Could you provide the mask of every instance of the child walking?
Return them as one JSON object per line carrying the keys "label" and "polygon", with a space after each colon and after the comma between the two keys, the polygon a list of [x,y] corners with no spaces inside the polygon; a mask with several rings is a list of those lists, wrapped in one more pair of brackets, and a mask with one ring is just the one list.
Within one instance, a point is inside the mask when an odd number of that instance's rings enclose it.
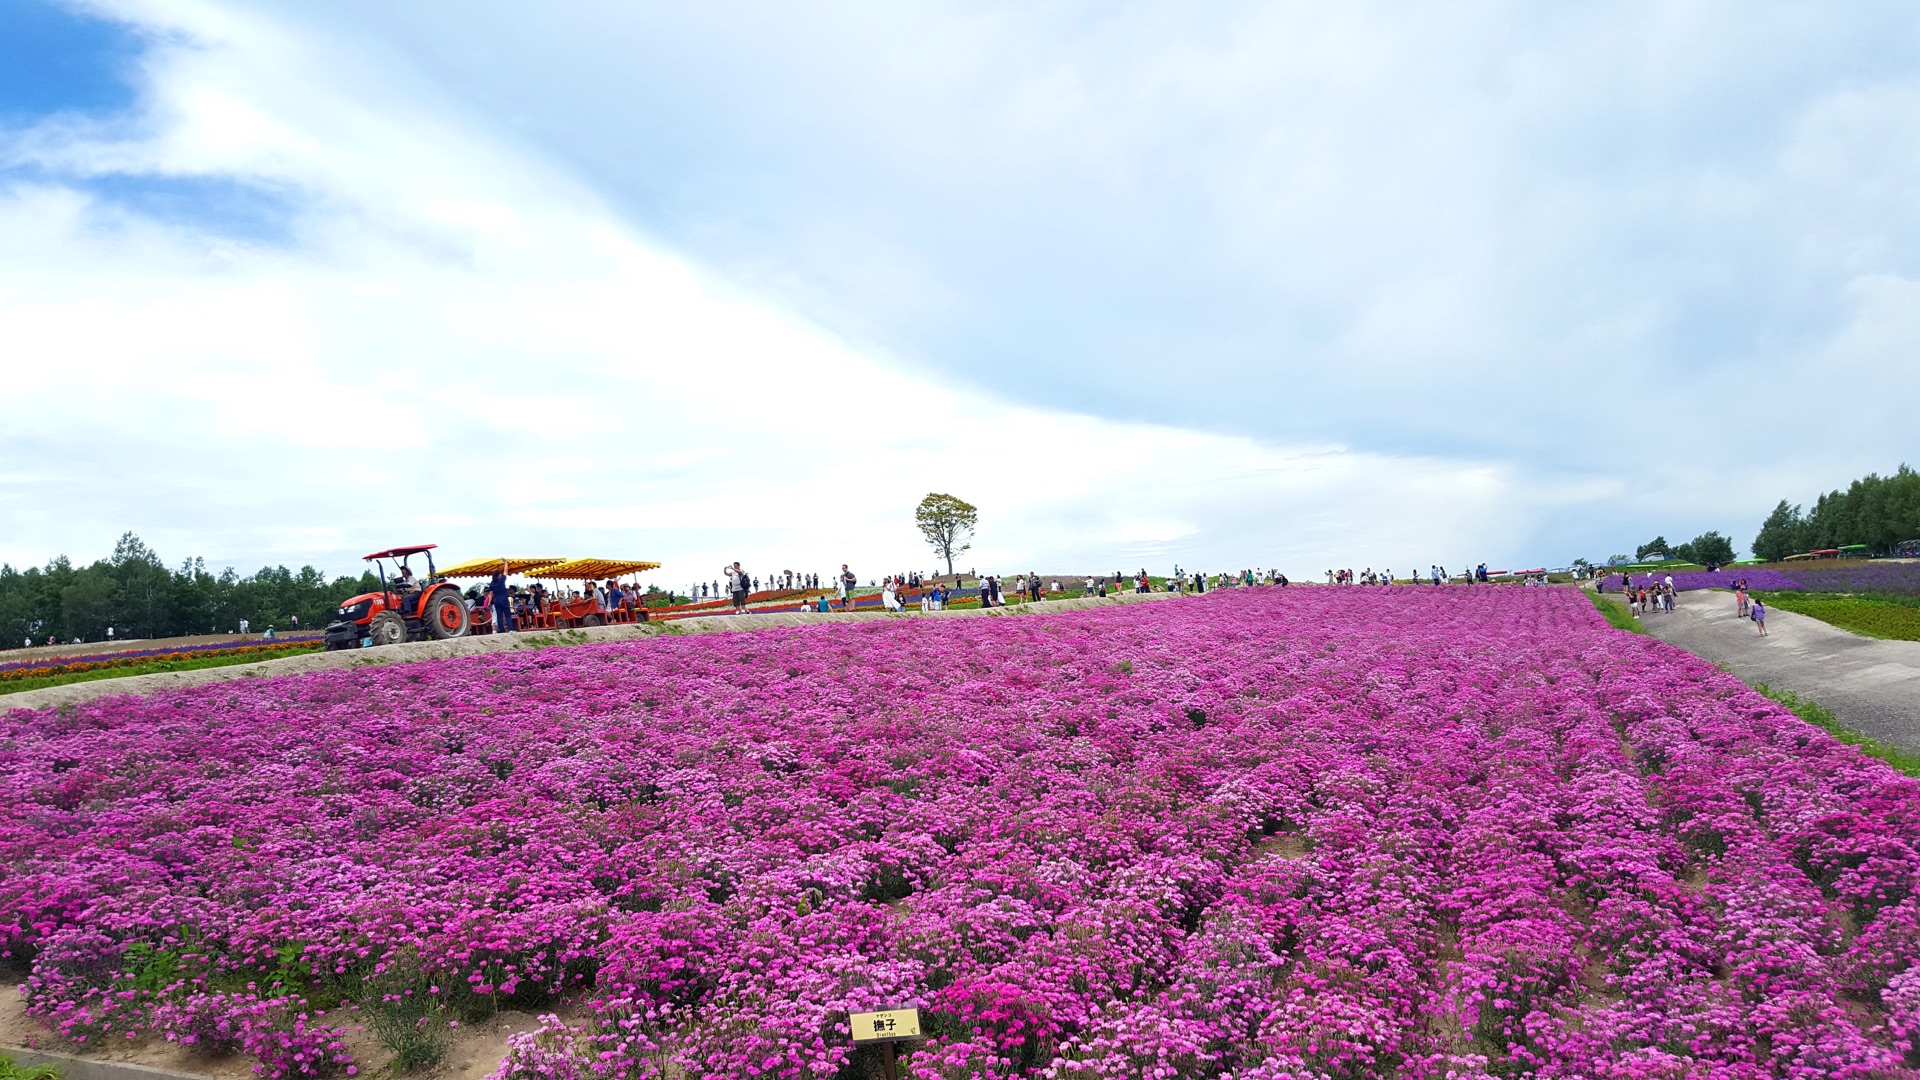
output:
{"label": "child walking", "polygon": [[1751,604],[1751,617],[1757,626],[1760,636],[1767,636],[1765,619],[1766,615],[1766,609],[1763,603],[1756,599]]}

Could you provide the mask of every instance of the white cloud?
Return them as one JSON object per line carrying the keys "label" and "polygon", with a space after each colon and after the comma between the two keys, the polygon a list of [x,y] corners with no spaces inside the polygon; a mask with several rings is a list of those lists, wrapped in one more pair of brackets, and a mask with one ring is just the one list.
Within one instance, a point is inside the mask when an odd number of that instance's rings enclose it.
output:
{"label": "white cloud", "polygon": [[[0,164],[31,167],[0,191],[0,350],[19,401],[3,420],[0,559],[97,552],[131,526],[172,556],[348,562],[353,552],[425,534],[452,547],[660,556],[669,579],[739,556],[757,568],[928,565],[908,512],[926,490],[951,490],[982,505],[981,567],[1277,564],[1292,571],[1484,558],[1536,564],[1633,545],[1621,535],[1719,527],[1741,539],[1774,499],[1889,465],[1916,447],[1895,393],[1911,384],[1910,251],[1913,74],[1856,47],[1898,14],[1809,23],[1793,9],[1690,5],[1539,13],[1493,5],[1439,15],[1351,6],[1249,4],[1202,21],[1178,6],[557,7],[539,14],[461,3],[292,5],[118,0],[104,8],[155,33],[140,117],[57,122],[0,147]],[[260,184],[286,207],[284,243],[130,212],[83,181],[128,174]]]}
{"label": "white cloud", "polygon": [[15,183],[0,200],[0,307],[15,402],[4,427],[10,466],[0,488],[10,523],[0,554],[22,563],[61,549],[84,555],[133,526],[170,556],[319,560],[340,571],[357,551],[425,537],[460,555],[499,550],[660,557],[666,582],[688,581],[737,556],[756,568],[824,570],[848,560],[870,573],[932,564],[909,520],[926,490],[951,490],[980,504],[984,526],[968,564],[1001,569],[1272,565],[1314,574],[1328,561],[1463,558],[1537,509],[1511,467],[1303,446],[1029,407],[898,364],[874,347],[846,341],[699,271],[646,240],[579,184],[462,123],[390,104],[394,86],[362,71],[345,80],[314,47],[262,21],[197,7],[178,19],[195,37],[153,55],[150,111],[135,136],[69,127],[35,133],[13,151],[57,176],[102,172],[231,177],[298,190],[295,244],[249,244],[138,216],[56,182]]}

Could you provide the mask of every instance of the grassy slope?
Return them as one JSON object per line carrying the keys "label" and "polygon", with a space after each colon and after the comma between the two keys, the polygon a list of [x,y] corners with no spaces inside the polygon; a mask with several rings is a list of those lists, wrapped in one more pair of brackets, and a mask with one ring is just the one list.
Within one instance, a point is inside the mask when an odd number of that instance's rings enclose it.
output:
{"label": "grassy slope", "polygon": [[1622,604],[1608,597],[1593,591],[1586,591],[1586,595],[1612,627],[1640,634],[1646,634],[1647,630],[1638,618]]}
{"label": "grassy slope", "polygon": [[1781,591],[1767,591],[1754,594],[1769,606],[1806,615],[1851,632],[1882,639],[1920,641],[1920,598],[1877,594],[1858,594]]}
{"label": "grassy slope", "polygon": [[273,652],[167,661],[103,668],[90,671],[5,681],[0,683],[0,695],[73,683],[166,672],[185,671],[259,662],[318,651],[325,647],[317,643],[309,648],[290,649]]}
{"label": "grassy slope", "polygon": [[1763,682],[1753,687],[1760,693],[1784,706],[1802,719],[1826,731],[1842,742],[1857,747],[1870,756],[1886,761],[1895,768],[1911,776],[1920,777],[1920,755],[1913,754],[1843,727],[1832,712],[1814,701],[1803,699],[1790,691],[1775,691]]}

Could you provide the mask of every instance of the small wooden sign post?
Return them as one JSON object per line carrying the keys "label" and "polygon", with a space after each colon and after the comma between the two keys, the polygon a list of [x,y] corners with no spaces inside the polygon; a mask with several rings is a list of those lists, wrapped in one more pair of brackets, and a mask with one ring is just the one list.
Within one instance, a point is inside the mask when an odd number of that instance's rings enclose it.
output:
{"label": "small wooden sign post", "polygon": [[886,1080],[898,1080],[895,1043],[922,1037],[917,1008],[902,1009],[855,1013],[850,1015],[853,1042],[857,1045],[873,1043],[880,1044],[883,1050]]}

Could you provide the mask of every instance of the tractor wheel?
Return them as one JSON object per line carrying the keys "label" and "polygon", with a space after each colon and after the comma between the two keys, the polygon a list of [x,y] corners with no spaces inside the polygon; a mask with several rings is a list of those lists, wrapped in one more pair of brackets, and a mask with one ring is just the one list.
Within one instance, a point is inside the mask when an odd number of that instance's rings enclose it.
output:
{"label": "tractor wheel", "polygon": [[603,621],[599,615],[596,614],[592,615],[587,615],[582,621],[582,627],[597,627],[602,625]]}
{"label": "tractor wheel", "polygon": [[438,641],[464,636],[467,632],[469,623],[467,610],[458,592],[450,588],[438,591],[428,599],[423,619],[431,636]]}
{"label": "tractor wheel", "polygon": [[368,626],[368,636],[374,646],[392,645],[406,641],[406,625],[400,614],[390,611],[384,611],[374,616]]}

